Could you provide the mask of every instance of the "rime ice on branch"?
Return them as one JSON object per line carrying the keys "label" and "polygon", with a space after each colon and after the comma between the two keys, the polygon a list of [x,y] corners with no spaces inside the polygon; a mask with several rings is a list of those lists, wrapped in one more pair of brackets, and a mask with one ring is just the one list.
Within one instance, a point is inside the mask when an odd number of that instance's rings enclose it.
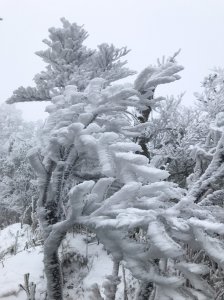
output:
{"label": "rime ice on branch", "polygon": [[107,84],[136,73],[125,67],[127,61],[121,59],[130,51],[125,47],[121,48],[117,48],[113,45],[109,45],[105,43],[101,44],[96,50],[89,49],[83,44],[88,35],[83,26],[79,26],[75,23],[71,23],[62,17],[61,21],[63,25],[63,28],[49,28],[49,39],[44,39],[43,42],[49,48],[35,53],[42,58],[45,63],[47,63],[46,70],[38,74],[34,77],[35,87],[21,87],[14,91],[13,96],[6,101],[10,103],[32,101],[50,101],[52,97],[60,94],[67,85],[76,85],[79,91],[83,91],[86,87],[91,79],[98,77],[106,79]]}
{"label": "rime ice on branch", "polygon": [[[105,209],[111,208],[111,212],[117,214],[114,205],[118,209],[134,209],[133,204],[140,195],[141,188],[150,183],[152,190],[157,189],[156,182],[168,177],[168,173],[154,168],[148,165],[148,159],[134,152],[142,150],[140,146],[133,142],[133,137],[140,136],[148,124],[144,124],[133,126],[133,121],[128,113],[128,108],[132,107],[141,111],[146,110],[150,104],[150,100],[133,88],[126,88],[121,85],[114,85],[105,88],[105,80],[101,78],[92,79],[86,89],[82,92],[75,86],[67,86],[62,94],[52,98],[52,104],[47,107],[49,117],[45,126],[45,137],[44,146],[39,153],[37,148],[29,153],[30,161],[39,179],[40,197],[38,204],[38,215],[44,233],[45,243],[45,268],[48,279],[48,288],[53,297],[61,297],[62,291],[56,288],[61,286],[60,270],[57,255],[57,250],[66,231],[75,224],[86,221],[85,215],[91,216],[90,220],[98,220],[98,215],[105,215]],[[78,175],[83,181],[70,190],[69,195],[70,200],[64,213],[63,207],[66,206],[66,197],[63,199],[65,183],[70,174]],[[176,187],[164,182],[158,189],[165,188],[164,192],[168,195],[179,198],[181,193]],[[119,182],[121,187],[117,192],[108,198],[107,191],[115,181]],[[140,205],[136,207],[137,211],[147,207],[143,200],[145,195],[142,194]],[[59,276],[53,278],[51,269],[52,263]],[[120,193],[124,196],[119,208]],[[91,178],[93,181],[86,181],[85,178]],[[88,165],[84,164],[88,160]]]}

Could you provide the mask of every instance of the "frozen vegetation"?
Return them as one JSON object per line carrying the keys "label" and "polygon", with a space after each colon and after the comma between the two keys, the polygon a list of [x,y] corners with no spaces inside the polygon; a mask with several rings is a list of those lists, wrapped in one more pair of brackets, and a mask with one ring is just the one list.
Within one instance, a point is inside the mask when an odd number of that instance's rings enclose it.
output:
{"label": "frozen vegetation", "polygon": [[[177,61],[178,52],[147,67],[128,83],[115,82],[137,73],[128,68],[124,58],[129,51],[126,47],[120,48],[104,43],[91,50],[83,44],[88,35],[84,28],[62,19],[62,28],[49,28],[49,38],[43,41],[48,48],[37,53],[47,64],[46,69],[34,77],[35,87],[19,87],[1,108],[0,115],[1,138],[0,155],[0,227],[0,299],[55,300],[71,299],[96,300],[224,300],[224,245],[223,241],[224,227],[223,187],[224,167],[224,72],[219,68],[203,80],[203,94],[195,94],[195,109],[183,107],[180,101],[184,95],[164,97],[155,95],[156,88],[162,84],[170,84],[179,79],[183,68]],[[11,104],[25,101],[48,101],[47,111],[48,117],[44,124],[24,122],[19,113]]]}

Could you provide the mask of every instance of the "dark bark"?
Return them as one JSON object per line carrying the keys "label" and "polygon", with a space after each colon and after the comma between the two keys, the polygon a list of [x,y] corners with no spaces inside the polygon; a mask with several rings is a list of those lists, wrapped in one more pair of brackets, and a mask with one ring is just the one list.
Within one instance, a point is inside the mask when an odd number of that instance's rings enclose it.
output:
{"label": "dark bark", "polygon": [[[141,282],[140,285],[138,294],[136,300],[148,300],[151,293],[153,289],[153,286],[151,282]],[[142,152],[138,153],[145,156],[150,160],[150,153],[149,153],[147,144],[149,141],[149,139],[147,138],[142,137],[138,139],[137,142],[141,147],[142,148]],[[141,114],[138,118],[141,123],[145,123],[148,122],[149,117],[152,110],[150,106],[145,110],[141,112]],[[148,98],[150,101],[152,98],[153,100],[155,88],[153,91],[153,95]],[[136,232],[138,232],[138,230],[140,229],[136,228]],[[142,94],[146,93],[143,90]]]}
{"label": "dark bark", "polygon": [[[58,255],[58,249],[66,233],[66,228],[60,230],[59,228],[55,230],[52,226],[61,221],[61,215],[62,193],[65,183],[69,176],[72,168],[78,159],[78,155],[74,155],[73,161],[67,169],[65,169],[65,163],[68,159],[74,146],[72,145],[67,149],[60,148],[62,164],[57,165],[51,160],[48,162],[47,175],[45,179],[45,183],[41,189],[41,195],[39,201],[39,208],[44,208],[45,213],[41,212],[39,215],[39,219],[44,229],[44,265],[47,282],[47,286],[48,300],[63,300],[63,281],[60,261]],[[97,117],[94,116],[90,123]]]}
{"label": "dark bark", "polygon": [[150,158],[150,154],[148,150],[147,143],[146,139],[144,138],[140,138],[138,142],[139,145],[141,146],[142,150],[141,152],[137,152],[135,153],[139,154],[146,156],[149,160]]}
{"label": "dark bark", "polygon": [[44,244],[44,265],[47,282],[47,286],[48,300],[63,300],[63,280],[60,261],[58,255],[58,248],[64,236],[64,233],[53,234],[51,233],[47,239]]}
{"label": "dark bark", "polygon": [[45,252],[44,258],[45,272],[47,279],[47,285],[48,299],[51,300],[62,300],[63,298],[62,285],[62,279],[60,263],[57,252],[57,249],[55,252],[48,256]]}
{"label": "dark bark", "polygon": [[[143,151],[138,154],[141,154],[145,156],[149,159],[150,159],[150,154],[148,150],[147,144],[148,142],[148,138],[141,137],[140,139],[139,137],[137,143],[141,146],[142,150]],[[142,123],[146,123],[148,121],[151,110],[152,110],[150,106],[146,109],[147,110],[142,111],[140,116],[138,118],[141,124]],[[153,99],[154,94],[148,98],[149,100]],[[140,92],[144,95],[145,94],[144,90],[143,92]],[[153,94],[155,90],[154,88],[153,92]]]}
{"label": "dark bark", "polygon": [[150,282],[141,282],[140,285],[136,300],[149,300],[149,298],[153,290],[153,284]]}
{"label": "dark bark", "polygon": [[113,264],[113,270],[112,275],[114,279],[113,289],[114,293],[114,295],[112,295],[111,300],[115,300],[116,295],[117,287],[120,281],[118,276],[119,272],[119,269],[120,261],[116,261],[116,259]]}
{"label": "dark bark", "polygon": [[47,288],[47,292],[48,300],[63,300],[63,281],[60,262],[58,255],[58,249],[65,234],[64,232],[52,231],[52,228],[50,227],[58,222],[58,217],[57,213],[58,209],[58,203],[56,202],[56,198],[52,190],[52,179],[53,173],[56,167],[54,161],[49,161],[47,175],[44,186],[41,188],[42,190],[40,198],[38,202],[39,208],[44,208],[45,212],[44,214],[39,212],[39,220],[44,229],[43,235],[45,240],[43,249],[44,251],[44,268],[46,276]]}

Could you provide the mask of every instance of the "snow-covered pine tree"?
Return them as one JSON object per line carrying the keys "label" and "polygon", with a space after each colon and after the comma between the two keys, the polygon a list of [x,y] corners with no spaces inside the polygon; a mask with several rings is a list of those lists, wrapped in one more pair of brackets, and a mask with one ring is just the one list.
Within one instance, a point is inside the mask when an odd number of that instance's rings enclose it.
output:
{"label": "snow-covered pine tree", "polygon": [[[143,139],[148,123],[134,125],[127,108],[131,106],[142,112],[149,111],[156,99],[148,99],[156,85],[177,79],[174,64],[169,71],[164,72],[164,76],[154,76],[149,72],[141,75],[136,82],[144,83],[144,90],[134,84],[138,90],[116,86],[105,88],[108,83],[101,79],[90,80],[86,89],[73,86],[62,87],[63,94],[52,98],[52,104],[47,109],[50,114],[46,127],[46,139],[45,146],[40,151],[33,149],[29,154],[30,161],[38,176],[39,181],[40,195],[38,206],[39,219],[44,233],[45,242],[44,246],[45,266],[48,282],[48,293],[49,299],[62,299],[62,284],[57,249],[67,230],[77,223],[89,224],[97,233],[99,237],[113,256],[115,263],[121,260],[125,261],[127,267],[131,270],[133,275],[144,283],[153,282],[153,289],[150,294],[156,299],[192,299],[196,296],[203,295],[210,300],[213,290],[200,275],[206,274],[208,269],[202,264],[188,262],[189,255],[183,252],[184,244],[193,249],[198,248],[203,250],[220,263],[217,251],[209,251],[210,244],[202,241],[197,233],[204,223],[200,222],[202,214],[209,215],[211,221],[213,216],[206,207],[201,208],[198,204],[192,204],[191,198],[182,198],[182,191],[171,183],[162,180],[167,178],[168,172],[149,167],[147,158],[136,153],[143,150],[138,143],[133,143],[133,138]],[[80,178],[80,184],[76,184],[69,194],[69,206],[64,198],[63,190],[65,183],[71,173],[75,176]],[[128,234],[135,227],[141,228],[135,242]],[[110,188],[114,181],[118,182],[118,191],[109,196]],[[191,286],[186,286],[184,278],[176,276],[179,271],[190,281]],[[189,192],[190,197],[198,185],[198,181]],[[146,300],[147,295],[140,293],[136,296]],[[210,224],[210,229],[214,230],[216,224]],[[189,218],[192,214],[194,209],[194,218]],[[84,179],[95,179],[88,182]],[[149,94],[145,90],[148,86]]]}
{"label": "snow-covered pine tree", "polygon": [[[141,147],[137,144],[132,142],[133,137],[140,136],[147,124],[134,125],[128,114],[128,107],[133,107],[139,110],[145,110],[150,102],[134,89],[126,89],[122,86],[112,86],[104,89],[104,79],[93,79],[84,92],[78,92],[74,86],[66,86],[64,94],[53,98],[52,104],[46,108],[50,114],[45,130],[50,133],[49,138],[50,142],[46,150],[42,149],[44,160],[40,161],[37,152],[30,152],[29,156],[31,163],[38,174],[42,195],[38,203],[39,216],[45,236],[45,266],[48,279],[49,298],[60,299],[62,292],[56,290],[60,283],[60,278],[52,275],[52,262],[59,273],[59,265],[55,265],[57,249],[67,230],[76,223],[92,224],[97,221],[97,234],[108,249],[113,255],[115,260],[125,260],[127,253],[118,256],[103,237],[105,233],[112,245],[117,241],[118,253],[122,250],[123,244],[129,241],[123,241],[123,235],[128,237],[128,230],[122,226],[122,239],[119,230],[116,238],[116,230],[111,230],[106,226],[108,222],[101,224],[98,219],[107,218],[108,211],[115,217],[118,212],[124,211],[124,226],[131,225],[128,210],[133,211],[133,217],[138,211],[147,224],[149,216],[144,217],[144,213],[151,215],[149,200],[153,205],[167,207],[166,199],[179,199],[182,194],[174,185],[168,182],[157,182],[168,177],[168,172],[153,168],[147,165],[149,159],[134,152],[141,151]],[[71,212],[67,216],[66,220],[61,220],[61,214],[63,203],[58,191],[58,182],[62,185],[68,172],[74,172],[82,178],[81,183],[77,185],[69,192]],[[122,188],[108,198],[107,191],[114,181],[122,182]],[[138,242],[133,250],[143,254],[147,245]],[[94,159],[97,163],[93,171],[93,165],[86,166],[81,162],[90,158]],[[138,278],[135,273],[141,261],[137,261],[131,269],[134,275]],[[139,215],[134,218],[135,221],[130,228],[146,226],[136,222]],[[64,149],[67,158],[62,161],[60,149]],[[134,246],[135,241],[129,240],[130,251]],[[95,181],[84,181],[92,177]],[[138,279],[152,279],[144,276]],[[176,244],[178,255],[180,250]],[[97,180],[98,176],[103,177]]]}
{"label": "snow-covered pine tree", "polygon": [[[48,106],[47,110],[50,114],[45,129],[49,141],[47,147],[41,148],[41,153],[34,149],[28,154],[31,164],[36,172],[39,181],[40,195],[38,202],[38,212],[39,218],[44,234],[44,256],[45,270],[48,281],[48,293],[49,299],[62,299],[62,284],[60,272],[60,265],[57,254],[58,248],[66,232],[75,224],[80,222],[79,217],[83,211],[83,196],[89,193],[96,183],[93,181],[85,181],[85,178],[105,177],[109,175],[110,171],[110,155],[108,152],[108,142],[112,144],[119,138],[120,131],[129,131],[130,122],[130,118],[126,116],[127,107],[136,105],[138,102],[138,108],[146,108],[146,100],[139,97],[138,92],[133,89],[125,89],[121,86],[113,86],[103,90],[104,80],[100,78],[92,80],[84,92],[78,92],[76,86],[67,86],[63,95],[52,98],[52,105]],[[71,212],[67,211],[63,207],[63,198],[61,192],[69,173],[74,171],[81,178],[83,182],[77,185],[69,192],[70,200]],[[98,182],[98,187],[101,191],[109,186],[116,178],[111,177],[102,179],[104,184]],[[98,167],[92,171],[92,165],[87,166],[82,162],[86,160],[99,162]],[[100,205],[99,197],[87,204],[90,211],[91,205],[95,207]],[[128,146],[139,150],[139,146],[132,144]],[[131,137],[137,133],[130,132]]]}
{"label": "snow-covered pine tree", "polygon": [[[81,27],[75,24],[71,24],[66,20],[62,18],[63,28],[50,28],[50,40],[43,40],[50,47],[45,51],[41,51],[37,53],[40,56],[48,63],[46,70],[35,76],[36,87],[19,88],[7,102],[11,103],[27,101],[40,101],[51,100],[53,96],[53,108],[56,102],[57,112],[51,111],[52,107],[48,107],[48,110],[51,114],[46,129],[49,130],[42,142],[43,150],[46,146],[50,153],[44,151],[40,152],[35,149],[29,152],[29,159],[37,175],[39,182],[40,197],[38,202],[39,210],[38,210],[40,222],[43,228],[45,243],[45,268],[48,280],[48,289],[49,299],[62,299],[62,281],[60,271],[60,264],[58,258],[57,251],[61,241],[67,229],[60,230],[55,232],[51,227],[65,218],[66,213],[63,202],[67,194],[65,185],[69,181],[69,177],[74,166],[79,170],[78,174],[78,178],[82,177],[82,172],[86,166],[86,162],[82,155],[77,156],[77,150],[74,146],[73,138],[76,131],[80,131],[79,125],[83,123],[85,128],[93,122],[96,116],[88,120],[88,116],[93,112],[86,111],[86,119],[73,128],[69,128],[69,146],[62,141],[63,131],[74,122],[77,123],[77,118],[82,111],[83,102],[86,98],[85,94],[78,94],[78,91],[83,91],[91,80],[94,88],[92,80],[95,76],[107,79],[102,84],[107,85],[114,81],[125,77],[135,73],[124,66],[127,62],[121,60],[129,51],[125,48],[118,49],[112,45],[103,44],[98,47],[98,50],[91,50],[84,46],[83,43],[87,36],[87,32]],[[77,93],[75,102],[63,103],[61,93],[69,94],[69,88],[65,89],[68,84],[76,84]],[[60,128],[62,136],[58,139],[53,137],[51,129],[56,131]],[[93,157],[89,155],[89,162],[93,163]],[[81,160],[81,173],[79,169],[80,164]],[[89,173],[87,177],[93,177]],[[50,138],[50,145],[47,139]],[[77,173],[73,175],[77,177]]]}
{"label": "snow-covered pine tree", "polygon": [[44,39],[43,42],[49,48],[35,53],[44,60],[43,61],[47,63],[46,69],[34,77],[35,87],[20,87],[14,91],[13,96],[6,101],[10,103],[29,101],[50,101],[52,97],[60,94],[64,89],[66,85],[75,84],[80,91],[84,90],[90,80],[96,77],[100,77],[106,79],[107,84],[136,73],[125,67],[126,61],[121,59],[130,51],[125,47],[121,48],[117,48],[113,45],[109,45],[105,43],[98,46],[98,49],[94,50],[88,48],[83,44],[88,36],[87,31],[81,26],[79,26],[75,23],[71,23],[64,18],[60,19],[64,27],[60,28],[55,28],[53,27],[49,29],[49,39]]}
{"label": "snow-covered pine tree", "polygon": [[[133,88],[126,89],[122,86],[113,86],[103,89],[106,81],[100,78],[91,81],[84,92],[78,92],[76,86],[67,86],[63,95],[52,98],[52,105],[48,106],[47,110],[50,114],[45,128],[47,140],[46,145],[40,152],[34,149],[28,155],[31,163],[38,177],[40,192],[40,197],[38,203],[38,214],[44,235],[44,255],[45,269],[48,281],[48,293],[49,299],[62,299],[62,281],[60,273],[60,265],[57,252],[59,246],[67,230],[76,223],[80,222],[79,215],[91,213],[92,207],[96,210],[101,204],[102,198],[100,194],[94,199],[93,195],[104,192],[116,179],[124,185],[131,180],[125,177],[133,176],[138,169],[138,176],[154,177],[153,181],[167,176],[167,172],[156,170],[151,172],[149,167],[140,166],[148,161],[145,157],[130,152],[141,151],[141,147],[130,140],[139,135],[148,124],[140,124],[133,127],[133,123],[128,113],[128,107],[133,107],[143,112],[150,105],[150,101]],[[73,171],[77,172],[82,181],[86,178],[97,176],[105,177],[96,182],[92,181],[85,181],[74,187],[69,193],[72,212],[67,214],[63,207],[63,199],[61,192],[69,173]],[[98,172],[96,168],[91,174],[92,165],[86,167],[82,162],[89,159],[98,161]],[[89,192],[94,187],[85,209],[83,213],[83,195]],[[125,169],[133,168],[129,163],[129,155],[131,160],[133,155],[135,169],[131,172]],[[118,151],[116,168],[112,170],[113,157]],[[118,192],[124,193],[123,188]],[[162,174],[158,179],[158,172]],[[123,143],[126,138],[128,143]],[[124,159],[127,154],[128,160]],[[65,215],[66,219],[62,220]]]}
{"label": "snow-covered pine tree", "polygon": [[[47,71],[40,76],[36,77],[37,88],[20,88],[8,102],[52,100],[52,104],[46,109],[50,114],[46,127],[46,138],[41,151],[34,149],[28,155],[39,181],[40,197],[38,201],[38,214],[44,237],[44,260],[48,286],[48,297],[53,300],[63,298],[61,271],[57,250],[67,230],[76,223],[80,222],[79,217],[83,212],[83,197],[91,191],[96,182],[97,189],[106,191],[115,181],[119,189],[117,193],[123,193],[127,182],[138,177],[135,186],[153,180],[161,180],[168,176],[166,172],[150,169],[147,165],[148,159],[133,153],[145,150],[137,144],[130,141],[136,136],[140,141],[145,137],[143,133],[148,124],[144,122],[133,127],[128,108],[132,106],[143,114],[146,122],[148,112],[155,101],[151,99],[152,92],[158,84],[171,82],[180,78],[175,74],[183,68],[171,61],[156,68],[150,67],[140,74],[135,83],[136,90],[113,85],[107,89],[102,89],[115,79],[119,79],[133,73],[122,67],[124,64],[118,59],[127,53],[126,49],[120,50],[105,44],[99,47],[99,51],[86,55],[86,48],[82,48],[82,42],[85,35],[80,27],[63,20],[64,28],[60,30],[50,29],[52,42],[47,42],[51,50],[40,53],[50,64]],[[82,183],[74,187],[69,194],[71,211],[69,214],[66,206],[67,202],[65,185],[72,171],[74,176],[79,177]],[[111,178],[111,164],[114,160],[113,151],[108,150],[110,143],[122,148],[119,159],[125,166],[116,164],[117,169]],[[86,215],[100,206],[99,199],[104,200],[96,191],[97,199],[89,200]],[[76,31],[76,40],[81,38],[81,43],[74,43],[80,45],[77,51],[71,41]],[[67,62],[64,58],[66,52],[72,54],[73,60]],[[129,139],[127,145],[122,144],[123,139]],[[90,80],[95,76],[102,77],[95,80]],[[80,62],[77,57],[77,52],[81,55]],[[67,68],[72,72],[68,76]],[[77,86],[65,86],[72,83]],[[90,178],[96,181],[84,181]],[[83,32],[80,37],[77,31]],[[127,154],[128,160],[123,159]],[[128,208],[131,204],[125,204]],[[88,56],[93,59],[88,60]],[[78,72],[76,67],[78,63]],[[71,47],[70,51],[66,50]],[[79,53],[83,51],[83,55]]]}

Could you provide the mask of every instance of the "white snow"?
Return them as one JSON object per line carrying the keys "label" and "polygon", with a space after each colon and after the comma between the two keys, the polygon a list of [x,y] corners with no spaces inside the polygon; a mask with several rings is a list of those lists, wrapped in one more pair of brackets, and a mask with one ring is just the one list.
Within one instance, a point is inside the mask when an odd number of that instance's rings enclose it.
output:
{"label": "white snow", "polygon": [[[13,300],[15,299],[20,300],[24,300],[26,296],[25,292],[19,285],[24,283],[24,275],[28,273],[30,274],[30,282],[34,282],[37,286],[37,293],[44,296],[43,292],[45,289],[45,285],[43,279],[43,263],[42,246],[34,246],[31,242],[32,238],[32,234],[30,226],[25,224],[21,227],[21,223],[17,223],[7,227],[0,231],[0,300]],[[15,248],[16,236],[18,236],[17,246],[16,254],[11,250]],[[28,246],[28,249],[24,249]],[[44,299],[40,297],[39,299]]]}
{"label": "white snow", "polygon": [[[24,250],[27,242],[32,239],[32,233],[29,225],[24,225],[21,230],[21,224],[17,223],[9,226],[6,228],[0,231],[0,247],[2,255],[0,262],[0,300],[22,300],[26,299],[26,293],[20,286],[20,284],[24,285],[24,275],[28,273],[30,274],[30,282],[34,282],[36,285],[36,299],[41,300],[45,299],[46,284],[43,261],[43,253],[41,245],[37,246],[28,245],[29,248]],[[69,283],[74,283],[74,289],[65,290],[67,296],[66,299],[73,300],[77,299],[84,300],[91,300],[89,290],[94,283],[98,284],[102,295],[104,297],[102,285],[108,275],[111,275],[112,269],[112,263],[111,256],[103,249],[103,245],[96,242],[89,243],[87,247],[85,240],[86,234],[73,233],[68,233],[65,240],[62,242],[68,245],[69,249],[80,255],[88,257],[88,262],[84,270],[80,270],[80,274],[76,272],[76,274],[70,276]],[[123,300],[123,282],[122,280],[118,287],[118,291],[116,296],[116,300]],[[10,250],[14,245],[17,233],[18,231],[18,250],[15,256]],[[130,272],[126,271],[126,277],[130,277],[128,280],[132,280],[130,276]],[[62,251],[62,247],[59,252],[61,256]],[[120,276],[122,275],[120,270]]]}
{"label": "white snow", "polygon": [[[13,300],[15,299],[20,300],[24,300],[26,295],[25,291],[18,285],[24,284],[24,274],[29,273],[30,275],[30,282],[34,282],[37,286],[37,294],[41,295],[41,291],[43,293],[45,288],[43,278],[44,278],[43,267],[42,258],[43,260],[42,249],[43,248],[40,246],[26,250],[20,252],[16,255],[6,258],[0,265],[0,300]],[[42,299],[41,297],[37,299]]]}
{"label": "white snow", "polygon": [[23,250],[25,248],[27,241],[28,243],[31,239],[31,229],[29,225],[24,224],[21,229],[21,224],[19,223],[15,223],[1,230],[0,231],[0,259],[12,250],[12,253],[15,246],[16,239],[17,233],[18,235],[18,243],[16,248],[17,248],[16,252]]}

